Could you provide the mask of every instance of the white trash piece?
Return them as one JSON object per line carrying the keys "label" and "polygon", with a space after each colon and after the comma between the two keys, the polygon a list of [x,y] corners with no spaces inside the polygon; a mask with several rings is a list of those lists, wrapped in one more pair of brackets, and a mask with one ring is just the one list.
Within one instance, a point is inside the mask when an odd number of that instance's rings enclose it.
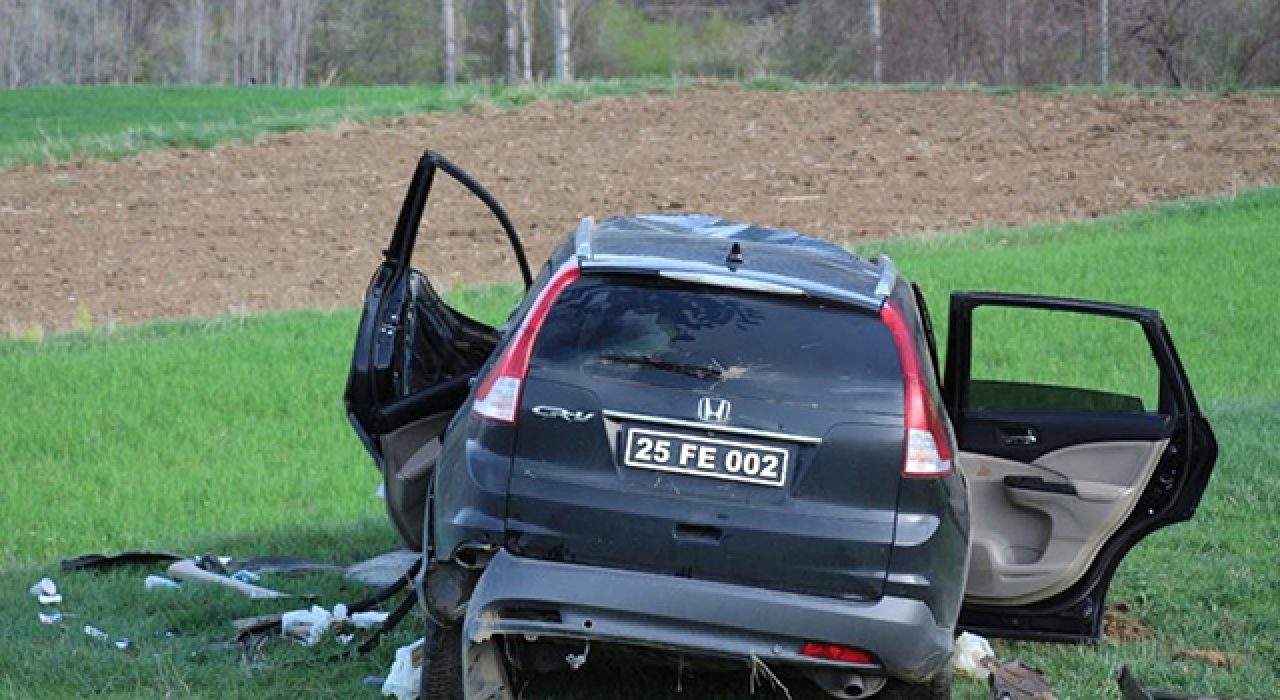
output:
{"label": "white trash piece", "polygon": [[110,641],[110,636],[106,633],[90,625],[86,625],[83,630],[86,635],[91,637],[100,641]]}
{"label": "white trash piece", "polygon": [[62,597],[59,593],[56,584],[52,579],[45,577],[32,586],[29,590],[30,594],[36,597],[40,604],[45,605],[57,605],[62,603]]}
{"label": "white trash piece", "polygon": [[359,629],[364,629],[383,624],[389,616],[389,613],[377,611],[356,612],[350,616],[350,621],[353,626]]}
{"label": "white trash piece", "polygon": [[995,653],[987,640],[980,636],[965,632],[960,635],[955,642],[952,661],[955,672],[963,676],[984,681],[990,676],[990,672],[983,662],[987,658],[995,659]]}
{"label": "white trash piece", "polygon": [[418,698],[421,680],[422,667],[414,662],[415,653],[424,643],[425,639],[420,639],[411,644],[397,649],[394,662],[382,686],[381,692],[383,696],[394,696],[399,700],[414,700]]}
{"label": "white trash piece", "polygon": [[144,580],[144,588],[148,591],[175,589],[181,589],[182,585],[178,582],[162,576],[152,575],[148,575]]}
{"label": "white trash piece", "polygon": [[63,617],[62,613],[56,610],[48,614],[42,612],[38,614],[38,618],[42,624],[49,625],[57,624],[62,621]]}
{"label": "white trash piece", "polygon": [[312,646],[319,643],[334,621],[334,616],[327,610],[319,606],[312,606],[310,610],[298,610],[284,613],[281,618],[281,629],[283,634],[290,636],[300,641],[307,646]]}

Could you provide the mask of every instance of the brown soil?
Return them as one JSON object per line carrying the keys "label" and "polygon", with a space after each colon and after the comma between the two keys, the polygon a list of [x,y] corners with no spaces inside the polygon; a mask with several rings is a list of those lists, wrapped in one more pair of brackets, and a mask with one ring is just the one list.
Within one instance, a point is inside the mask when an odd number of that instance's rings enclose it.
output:
{"label": "brown soil", "polygon": [[1108,640],[1123,643],[1135,642],[1151,638],[1154,634],[1154,630],[1142,622],[1137,613],[1129,604],[1123,601],[1118,601],[1107,606],[1104,612],[1104,626],[1103,637]]}
{"label": "brown soil", "polygon": [[[212,315],[244,310],[355,305],[387,239],[417,155],[427,146],[445,152],[492,188],[524,232],[535,263],[580,216],[663,210],[698,211],[826,235],[838,241],[913,232],[1010,225],[1096,216],[1176,197],[1213,194],[1280,180],[1280,101],[1256,97],[1228,99],[1018,95],[998,97],[959,92],[781,94],[720,89],[685,95],[538,104],[519,111],[478,110],[269,138],[253,145],[228,145],[211,152],[157,152],[114,163],[92,162],[0,173],[0,334],[35,324],[69,327],[86,308],[98,321]],[[512,258],[485,215],[455,187],[440,187],[429,213],[429,246],[420,246],[425,269],[441,277],[441,285],[515,278]]]}

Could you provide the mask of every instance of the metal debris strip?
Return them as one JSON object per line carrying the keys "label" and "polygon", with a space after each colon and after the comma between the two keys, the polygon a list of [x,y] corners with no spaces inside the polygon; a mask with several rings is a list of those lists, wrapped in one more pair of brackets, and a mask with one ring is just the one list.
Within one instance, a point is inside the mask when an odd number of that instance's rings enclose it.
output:
{"label": "metal debris strip", "polygon": [[769,685],[780,691],[787,700],[792,700],[792,697],[788,689],[771,669],[757,656],[753,654],[750,658],[749,692],[754,696],[758,682],[757,678],[762,676]]}
{"label": "metal debris strip", "polygon": [[[1122,695],[1127,700],[1251,700],[1233,696],[1212,696],[1175,693],[1149,689],[1128,667],[1124,666],[1116,679]],[[1269,700],[1262,698],[1257,698],[1252,700]]]}

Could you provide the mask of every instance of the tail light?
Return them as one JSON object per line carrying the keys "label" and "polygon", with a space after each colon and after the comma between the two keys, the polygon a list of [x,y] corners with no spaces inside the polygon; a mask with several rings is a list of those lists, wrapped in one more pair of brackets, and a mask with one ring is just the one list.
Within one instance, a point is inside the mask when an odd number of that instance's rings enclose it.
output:
{"label": "tail light", "polygon": [[536,298],[502,354],[477,391],[472,411],[485,418],[502,423],[514,424],[536,337],[551,307],[564,289],[578,279],[580,274],[576,260],[571,260],[557,271]]}
{"label": "tail light", "polygon": [[870,665],[875,663],[875,659],[869,652],[859,649],[847,647],[835,644],[829,644],[810,642],[801,647],[800,655],[811,658],[849,663]]}
{"label": "tail light", "polygon": [[904,374],[906,443],[903,470],[903,476],[921,478],[942,478],[952,473],[954,451],[953,440],[935,396],[929,389],[919,347],[905,318],[892,302],[886,302],[882,308],[881,315],[891,333],[901,360]]}

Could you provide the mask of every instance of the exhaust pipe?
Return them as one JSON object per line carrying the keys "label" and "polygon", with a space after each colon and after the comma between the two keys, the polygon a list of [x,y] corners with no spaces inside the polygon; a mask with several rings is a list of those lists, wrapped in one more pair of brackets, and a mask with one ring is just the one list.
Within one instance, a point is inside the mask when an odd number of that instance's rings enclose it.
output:
{"label": "exhaust pipe", "polygon": [[807,670],[807,675],[823,690],[831,696],[845,700],[857,700],[870,697],[881,691],[886,684],[887,680],[884,676],[871,676],[858,672],[819,668]]}

